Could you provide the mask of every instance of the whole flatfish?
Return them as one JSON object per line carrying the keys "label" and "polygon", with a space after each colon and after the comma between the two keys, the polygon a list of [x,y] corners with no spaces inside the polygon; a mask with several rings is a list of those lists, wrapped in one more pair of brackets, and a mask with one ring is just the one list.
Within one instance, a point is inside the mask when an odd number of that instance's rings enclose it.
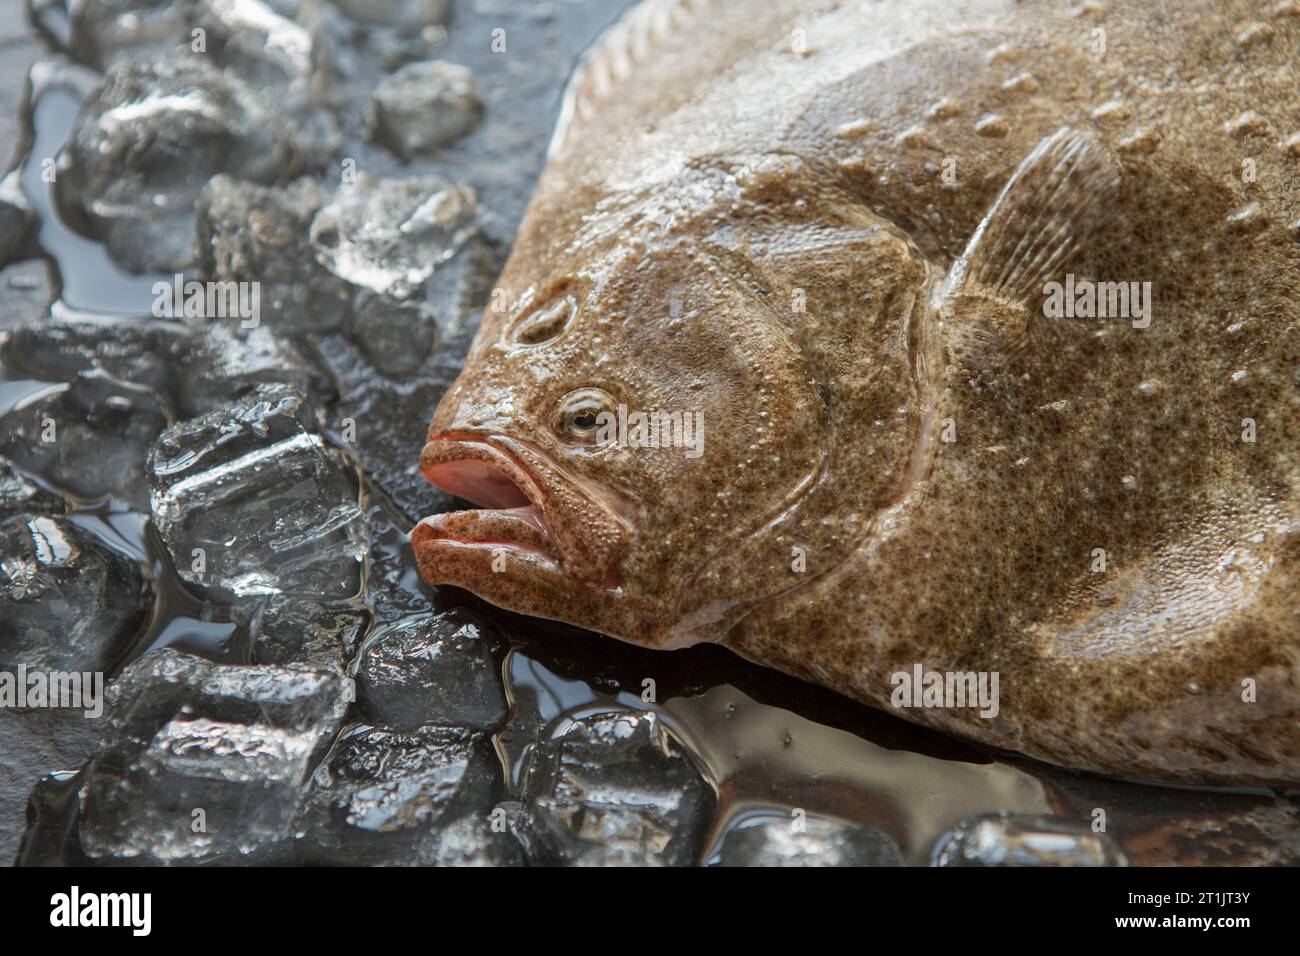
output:
{"label": "whole flatfish", "polygon": [[480,507],[424,519],[411,536],[424,579],[463,587],[499,605],[664,650],[705,641],[944,731],[1058,764],[1144,779],[1277,786],[1300,783],[1300,3],[1225,0],[754,2],[648,0],[610,31],[573,76],[546,167],[461,375],[438,406],[420,463],[430,481]]}

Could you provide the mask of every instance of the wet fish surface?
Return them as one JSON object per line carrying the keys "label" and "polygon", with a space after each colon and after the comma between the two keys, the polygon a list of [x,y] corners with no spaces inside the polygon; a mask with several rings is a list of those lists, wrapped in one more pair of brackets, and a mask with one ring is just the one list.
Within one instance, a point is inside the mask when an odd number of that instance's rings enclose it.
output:
{"label": "wet fish surface", "polygon": [[[1142,779],[1266,787],[1300,782],[1300,543],[1297,532],[1300,431],[1300,81],[1300,4],[1194,0],[1161,3],[731,2],[649,2],[635,8],[588,56],[570,85],[550,157],[463,370],[436,410],[420,465],[430,482],[480,507],[426,518],[410,535],[423,578],[468,589],[495,604],[665,650],[707,642],[940,730],[1061,765]],[[968,675],[997,700],[959,702],[902,692],[914,677]]]}

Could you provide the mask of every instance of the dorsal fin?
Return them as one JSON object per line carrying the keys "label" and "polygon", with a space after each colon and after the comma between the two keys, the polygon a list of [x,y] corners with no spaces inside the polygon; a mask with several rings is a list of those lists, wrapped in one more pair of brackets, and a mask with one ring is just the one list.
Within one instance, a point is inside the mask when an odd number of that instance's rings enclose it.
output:
{"label": "dorsal fin", "polygon": [[642,0],[606,31],[583,56],[565,88],[560,113],[548,150],[548,159],[555,157],[571,142],[573,133],[591,117],[603,102],[648,58],[652,56],[677,34],[684,23],[698,10],[708,4],[710,0]]}

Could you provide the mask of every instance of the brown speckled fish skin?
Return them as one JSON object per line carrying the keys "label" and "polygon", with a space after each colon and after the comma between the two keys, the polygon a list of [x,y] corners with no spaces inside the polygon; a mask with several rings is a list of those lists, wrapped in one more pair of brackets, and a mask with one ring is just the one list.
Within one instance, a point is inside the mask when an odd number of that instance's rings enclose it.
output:
{"label": "brown speckled fish skin", "polygon": [[[549,558],[521,549],[498,574],[485,548],[458,545],[419,525],[412,539],[426,580],[463,586],[500,605],[660,648],[716,640],[749,658],[945,731],[1063,765],[1144,779],[1273,787],[1300,783],[1300,79],[1300,3],[1211,1],[1082,3],[885,0],[875,3],[693,3],[675,14],[683,23],[622,81],[585,101],[544,174],[463,373],[435,413],[426,467],[455,436],[487,441],[541,507],[557,545]],[[970,299],[944,299],[945,278],[1022,162],[1062,127],[1086,136],[1101,170],[1118,166],[1118,193],[1082,212],[1090,232],[1060,274],[1154,284],[1150,328],[1121,319],[1047,319],[1034,299],[1023,335],[1004,334]],[[558,399],[592,385],[635,408],[702,411],[706,452],[692,461],[678,449],[598,449],[566,443],[552,428]],[[992,721],[969,709],[892,709],[890,676],[919,664],[936,671],[998,671],[1002,702]],[[574,313],[554,339],[521,345],[518,324],[567,295]],[[1002,220],[1036,242],[1029,211]],[[806,552],[806,572],[792,571],[792,548]],[[942,179],[946,158],[955,159],[956,185]],[[1255,422],[1256,442],[1242,441],[1244,419]],[[1104,29],[1105,55],[1090,47]]]}

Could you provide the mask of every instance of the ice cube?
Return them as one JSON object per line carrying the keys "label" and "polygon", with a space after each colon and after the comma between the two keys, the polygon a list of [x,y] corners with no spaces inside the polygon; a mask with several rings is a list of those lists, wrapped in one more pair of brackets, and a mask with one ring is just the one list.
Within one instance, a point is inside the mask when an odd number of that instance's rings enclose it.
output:
{"label": "ice cube", "polygon": [[234,75],[214,67],[202,56],[144,61],[123,60],[110,68],[99,88],[83,103],[76,132],[61,157],[56,186],[61,207],[80,230],[105,242],[114,261],[133,272],[181,270],[195,261],[195,208],[200,191],[211,177],[225,171],[255,182],[272,183],[288,178],[298,163],[293,124]]}
{"label": "ice cube", "polygon": [[35,252],[36,215],[20,186],[18,169],[0,178],[0,266],[32,256]]}
{"label": "ice cube", "polygon": [[355,468],[324,442],[302,394],[286,385],[260,386],[234,403],[167,429],[149,455],[153,519],[181,578],[213,599],[279,593],[310,595],[322,600],[345,599],[357,595],[369,536],[366,518],[359,506],[359,485]]}
{"label": "ice cube", "polygon": [[121,60],[134,60],[179,52],[183,39],[187,48],[189,40],[187,5],[166,0],[86,0],[71,5],[70,32],[68,43],[69,52],[82,62],[101,71]]}
{"label": "ice cube", "polygon": [[479,230],[479,210],[473,189],[433,177],[376,180],[362,173],[355,182],[342,184],[329,202],[318,210],[310,226],[310,241],[318,261],[335,275],[356,286],[398,299],[411,298],[440,265],[450,260]]}
{"label": "ice cube", "polygon": [[178,323],[141,320],[106,320],[102,321],[66,323],[57,322],[31,325],[15,330],[0,345],[0,356],[10,373],[53,382],[70,380],[82,373],[97,371],[116,379],[152,389],[161,395],[171,396],[174,391],[177,355],[196,335]]}
{"label": "ice cube", "polygon": [[97,371],[118,380],[148,387],[164,397],[175,414],[187,417],[208,411],[259,384],[280,382],[300,388],[320,404],[336,398],[334,387],[320,360],[303,345],[275,335],[262,326],[246,330],[233,322],[214,322],[193,328],[171,321],[125,318],[118,319],[33,325],[17,329],[0,347],[0,355],[9,371],[48,381],[73,379],[78,373]]}
{"label": "ice cube", "polygon": [[311,767],[332,740],[346,706],[343,679],[337,674],[299,669],[219,665],[165,648],[145,656],[126,670],[110,687],[109,726],[98,750],[81,775],[79,832],[83,848],[91,858],[162,863],[238,862],[242,860],[275,860],[295,837],[294,821],[302,804]]}
{"label": "ice cube", "polygon": [[310,802],[299,828],[307,835],[301,852],[310,862],[420,862],[421,843],[458,820],[473,816],[486,821],[501,790],[501,768],[488,739],[467,729],[423,726],[404,733],[359,725],[341,735],[333,751],[314,777]]}
{"label": "ice cube", "polygon": [[523,848],[509,829],[504,827],[504,816],[495,808],[487,814],[479,813],[453,821],[416,847],[418,863],[424,866],[485,867],[518,866],[526,864],[526,857]]}
{"label": "ice cube", "polygon": [[362,289],[348,319],[347,332],[378,370],[390,377],[405,377],[419,370],[425,363],[436,342],[438,322],[434,313],[425,302],[417,300],[397,300]]}
{"label": "ice cube", "polygon": [[932,860],[934,866],[1127,866],[1127,858],[1121,847],[1106,833],[1093,831],[1089,822],[1061,817],[1004,813],[976,817],[965,821],[937,840]]}
{"label": "ice cube", "polygon": [[0,671],[12,672],[21,664],[30,669],[73,671],[106,671],[125,653],[147,616],[152,600],[152,588],[140,564],[106,545],[90,531],[66,518],[20,513],[0,519]]}
{"label": "ice cube", "polygon": [[259,385],[281,383],[294,387],[303,393],[317,406],[333,402],[338,393],[315,350],[305,343],[277,334],[265,324],[247,330],[232,322],[212,322],[199,328],[192,346],[182,352],[176,365],[180,375],[177,393],[180,413],[193,415],[215,410]]}
{"label": "ice cube", "polygon": [[21,473],[6,459],[0,457],[0,517],[26,512],[41,514],[61,513],[65,510],[66,504],[63,499],[45,490]]}
{"label": "ice cube", "polygon": [[301,178],[285,188],[269,188],[222,174],[211,179],[199,199],[197,216],[199,266],[205,276],[218,280],[261,282],[262,323],[276,331],[328,331],[339,327],[350,309],[354,287],[329,273],[315,258],[305,240],[313,216],[329,195],[313,179]]}
{"label": "ice cube", "polygon": [[46,390],[0,417],[0,451],[24,468],[81,497],[91,499],[111,494],[134,505],[143,506],[146,490],[142,478],[147,450],[169,421],[163,400],[149,388],[122,383],[96,372],[77,374],[70,383]]}
{"label": "ice cube", "polygon": [[689,865],[694,863],[715,802],[711,789],[653,712],[624,712],[599,713],[573,721],[565,717],[536,745],[524,781],[525,829],[531,858],[548,864],[605,865]]}
{"label": "ice cube", "polygon": [[902,860],[900,848],[886,833],[874,827],[860,826],[822,817],[809,816],[799,813],[784,817],[768,816],[747,820],[727,832],[720,849],[717,864],[726,867],[755,866],[772,867],[868,866],[901,866]]}
{"label": "ice cube", "polygon": [[367,628],[367,613],[351,605],[328,605],[312,600],[273,595],[260,602],[251,616],[249,631],[252,661],[259,664],[296,665],[345,673],[353,660]]}
{"label": "ice cube", "polygon": [[501,638],[490,624],[470,610],[459,608],[437,613],[409,617],[375,631],[361,649],[356,670],[358,702],[367,720],[401,731],[426,723],[461,726],[483,731],[497,729],[507,716],[507,704],[500,674]]}
{"label": "ice cube", "polygon": [[258,0],[198,0],[192,14],[192,26],[206,31],[205,45],[218,64],[237,74],[248,83],[260,89],[273,91],[278,102],[290,109],[301,108],[311,103],[314,85],[324,80],[321,48],[312,32]]}
{"label": "ice cube", "polygon": [[463,66],[442,61],[432,60],[407,64],[380,82],[373,94],[373,124],[376,137],[400,156],[409,159],[428,155],[473,131],[482,119],[483,106],[470,70]]}

